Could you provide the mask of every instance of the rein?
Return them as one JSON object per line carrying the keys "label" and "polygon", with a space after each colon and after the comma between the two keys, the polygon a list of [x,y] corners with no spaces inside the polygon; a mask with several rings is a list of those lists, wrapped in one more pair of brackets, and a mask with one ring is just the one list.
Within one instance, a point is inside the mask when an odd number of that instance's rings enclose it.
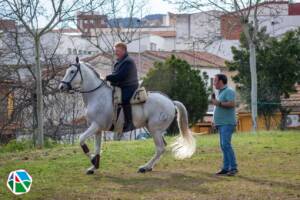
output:
{"label": "rein", "polygon": [[93,89],[86,91],[81,91],[76,89],[72,89],[76,92],[83,93],[89,93],[93,92],[97,90],[103,86],[104,83],[105,85],[105,83],[103,80],[100,85]]}
{"label": "rein", "polygon": [[70,90],[81,93],[90,93],[95,91],[102,87],[105,83],[105,81],[100,79],[102,81],[100,85],[93,89],[86,91],[81,91],[76,88],[72,88],[72,87],[71,83],[76,76],[79,71],[81,79],[82,83],[83,82],[83,78],[80,65],[78,61],[77,63],[72,65],[78,69],[76,71],[70,80],[71,81],[65,82],[67,81],[59,81],[62,83],[67,85],[68,89],[69,90]]}

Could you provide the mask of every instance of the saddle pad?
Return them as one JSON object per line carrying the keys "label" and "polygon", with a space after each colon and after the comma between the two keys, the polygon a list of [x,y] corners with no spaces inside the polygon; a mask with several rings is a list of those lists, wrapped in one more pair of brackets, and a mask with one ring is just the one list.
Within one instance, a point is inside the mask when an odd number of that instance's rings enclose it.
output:
{"label": "saddle pad", "polygon": [[123,128],[123,124],[124,125],[121,118],[120,117],[122,111],[123,113],[122,108],[122,106],[120,105],[115,104],[114,107],[113,123],[112,124],[111,131],[118,133],[121,133]]}
{"label": "saddle pad", "polygon": [[123,103],[122,102],[122,95],[121,88],[117,87],[114,87],[113,90],[113,104],[116,105]]}
{"label": "saddle pad", "polygon": [[144,87],[139,87],[135,92],[130,101],[131,104],[138,104],[146,102],[148,97],[146,90]]}

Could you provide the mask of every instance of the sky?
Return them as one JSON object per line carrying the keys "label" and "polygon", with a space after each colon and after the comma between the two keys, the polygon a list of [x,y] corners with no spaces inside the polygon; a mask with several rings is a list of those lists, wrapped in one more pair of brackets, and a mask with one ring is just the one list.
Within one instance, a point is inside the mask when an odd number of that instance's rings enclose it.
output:
{"label": "sky", "polygon": [[[143,8],[141,12],[142,16],[145,16],[149,14],[166,14],[169,12],[175,13],[179,13],[179,12],[176,6],[167,2],[163,0],[143,0],[147,2],[146,6]],[[42,19],[39,20],[40,27],[44,27],[42,26],[45,25],[48,20]],[[134,13],[135,17],[139,17],[141,16],[140,13]],[[292,0],[296,3],[297,1],[299,4],[300,0]],[[125,14],[124,16],[122,14],[118,17],[121,17],[122,16],[124,17],[128,15]],[[48,3],[50,2],[47,0],[42,1]]]}
{"label": "sky", "polygon": [[147,6],[147,7],[151,8],[150,10],[150,14],[158,14],[156,13],[166,14],[168,12],[178,12],[175,6],[168,3],[162,0],[150,0]]}
{"label": "sky", "polygon": [[[146,6],[142,8],[142,13],[141,13],[143,17],[150,14],[166,14],[169,12],[178,13],[178,11],[175,5],[170,4],[163,0],[145,0],[146,2]],[[39,26],[42,27],[46,25],[46,23],[50,20],[43,19],[45,18],[40,18],[39,21]],[[118,17],[125,17],[129,15],[125,14],[124,13],[122,14],[123,10],[120,15],[120,12]],[[51,1],[43,0],[43,3],[49,4],[49,6],[51,6],[49,2]],[[140,13],[136,13],[134,16],[139,18],[141,16]],[[70,24],[68,25],[73,27],[73,24]],[[129,0],[125,0],[125,2],[127,1]],[[46,7],[48,6],[47,4]],[[125,12],[127,11],[123,11]],[[124,14],[124,16],[123,15]]]}
{"label": "sky", "polygon": [[[147,14],[167,14],[167,12],[179,13],[178,9],[173,5],[162,0],[149,0],[148,4],[147,5],[148,9],[146,10],[148,11]],[[300,0],[292,0],[294,4],[295,3],[300,3]]]}

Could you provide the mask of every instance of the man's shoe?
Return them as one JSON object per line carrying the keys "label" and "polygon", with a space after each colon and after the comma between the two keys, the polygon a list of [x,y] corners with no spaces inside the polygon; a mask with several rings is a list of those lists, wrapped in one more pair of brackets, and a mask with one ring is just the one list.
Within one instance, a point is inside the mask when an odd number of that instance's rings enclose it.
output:
{"label": "man's shoe", "polygon": [[233,169],[231,170],[226,174],[229,176],[235,176],[238,172],[238,170],[237,169]]}
{"label": "man's shoe", "polygon": [[226,174],[230,171],[226,170],[223,169],[221,170],[215,174],[219,176],[226,175],[228,175]]}
{"label": "man's shoe", "polygon": [[127,122],[123,128],[123,133],[126,132],[134,130],[135,128],[132,122],[128,122],[128,124]]}

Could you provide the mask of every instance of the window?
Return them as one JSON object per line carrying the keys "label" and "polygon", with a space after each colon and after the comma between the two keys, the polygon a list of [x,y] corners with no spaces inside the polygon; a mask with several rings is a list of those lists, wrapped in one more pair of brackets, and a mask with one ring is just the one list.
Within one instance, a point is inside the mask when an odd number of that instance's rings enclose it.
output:
{"label": "window", "polygon": [[85,50],[83,51],[84,55],[87,55],[87,51]]}
{"label": "window", "polygon": [[73,54],[76,55],[77,55],[77,50],[75,49],[73,49]]}
{"label": "window", "polygon": [[70,48],[68,48],[68,54],[72,54],[72,49]]}
{"label": "window", "polygon": [[150,43],[150,50],[152,51],[156,51],[157,45],[154,43]]}
{"label": "window", "polygon": [[82,55],[82,50],[79,50],[79,55]]}

